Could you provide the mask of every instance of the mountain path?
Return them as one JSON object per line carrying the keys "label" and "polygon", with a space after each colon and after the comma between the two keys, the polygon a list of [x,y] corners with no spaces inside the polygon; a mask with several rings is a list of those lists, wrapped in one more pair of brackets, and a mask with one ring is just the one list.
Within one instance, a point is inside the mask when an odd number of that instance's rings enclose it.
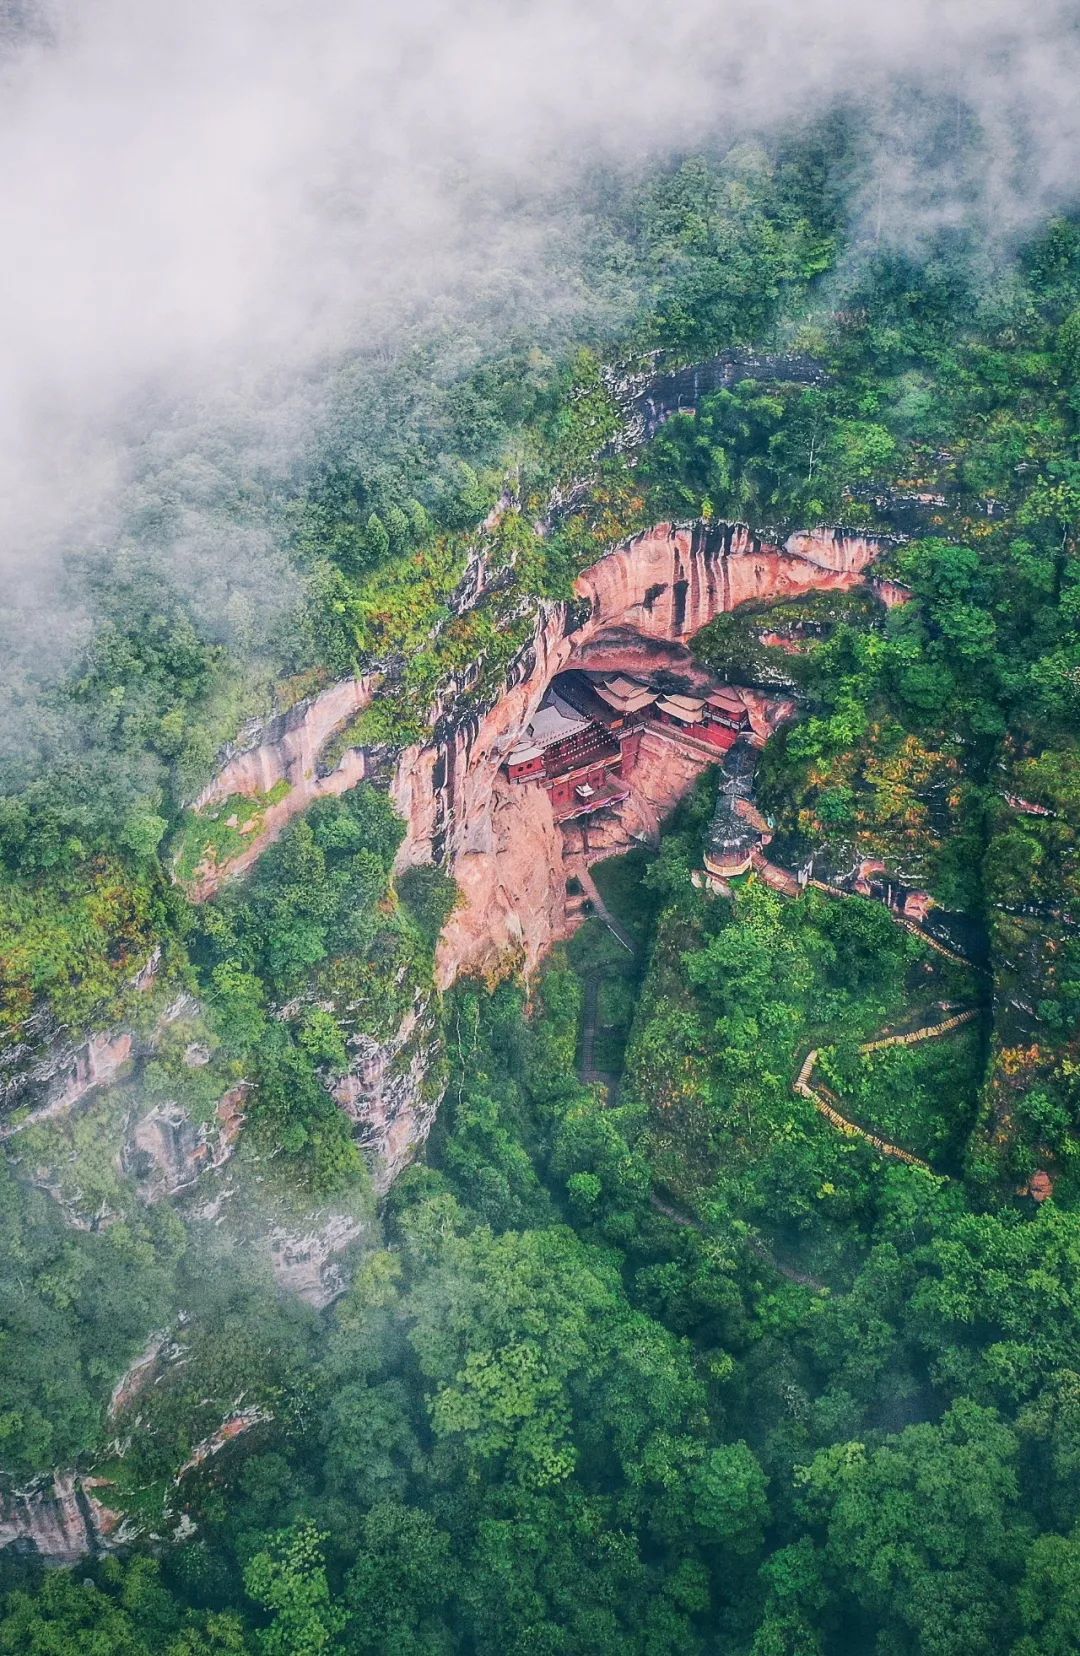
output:
{"label": "mountain path", "polygon": [[[927,1161],[847,1119],[829,1101],[829,1096],[825,1089],[812,1085],[812,1077],[819,1058],[819,1049],[812,1049],[805,1058],[793,1083],[793,1091],[812,1102],[817,1110],[835,1127],[846,1135],[860,1138],[884,1154],[929,1172],[934,1171]],[[896,1046],[907,1046],[940,1038],[967,1024],[979,1016],[979,1008],[969,1008],[943,1021],[904,1034],[882,1037],[862,1045],[858,1049],[861,1054],[868,1054]]]}

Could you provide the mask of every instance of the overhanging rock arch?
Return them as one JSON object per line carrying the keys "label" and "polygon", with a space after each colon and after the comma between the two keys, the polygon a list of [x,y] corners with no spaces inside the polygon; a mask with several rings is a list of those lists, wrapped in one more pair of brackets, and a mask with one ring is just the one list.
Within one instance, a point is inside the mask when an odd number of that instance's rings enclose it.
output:
{"label": "overhanging rock arch", "polygon": [[[781,545],[765,541],[744,525],[700,521],[686,524],[663,523],[624,542],[582,573],[575,584],[575,602],[544,607],[532,639],[509,670],[503,695],[489,710],[455,724],[445,720],[434,742],[405,751],[394,778],[393,797],[409,827],[398,866],[435,861],[452,870],[463,891],[463,904],[450,919],[439,948],[438,977],[446,985],[462,970],[488,969],[509,952],[529,967],[566,931],[564,841],[537,790],[510,790],[499,775],[501,765],[557,675],[573,665],[627,669],[660,662],[689,663],[691,638],[716,616],[751,600],[780,599],[821,590],[845,590],[863,584],[884,546],[880,540],[830,529],[794,534]],[[900,601],[902,591],[880,584],[885,602]]]}

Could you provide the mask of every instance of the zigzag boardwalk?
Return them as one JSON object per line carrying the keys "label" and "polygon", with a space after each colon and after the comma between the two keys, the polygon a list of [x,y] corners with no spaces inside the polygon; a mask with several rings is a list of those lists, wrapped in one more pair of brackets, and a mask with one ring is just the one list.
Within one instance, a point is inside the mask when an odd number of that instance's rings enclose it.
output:
{"label": "zigzag boardwalk", "polygon": [[[834,1106],[823,1088],[814,1086],[811,1079],[819,1057],[819,1048],[808,1052],[792,1085],[794,1093],[807,1099],[840,1133],[863,1140],[883,1154],[933,1175],[933,1169],[927,1161],[847,1119]],[[883,1036],[859,1046],[860,1055],[876,1052],[895,1046],[908,1046],[944,1037],[980,1016],[980,1008],[968,1008],[938,1023],[903,1034]],[[753,1236],[745,1237],[749,1251],[787,1280],[818,1291],[829,1291],[826,1283],[775,1259],[763,1243]],[[986,976],[985,969],[945,945],[916,922],[895,913],[891,918],[941,957]],[[752,856],[755,869],[768,883],[787,895],[797,895],[798,887],[794,877],[770,863],[760,849]],[[678,1225],[704,1233],[708,1229],[703,1222],[670,1205],[654,1192],[649,1199],[654,1210]],[[807,884],[831,896],[846,897],[853,893],[811,878]],[[615,930],[596,892],[594,898],[599,915]]]}
{"label": "zigzag boardwalk", "polygon": [[[839,1130],[849,1136],[859,1137],[884,1154],[928,1172],[933,1171],[927,1161],[848,1120],[830,1103],[823,1090],[813,1086],[811,1080],[819,1055],[819,1049],[814,1049],[806,1056],[793,1084],[793,1092],[811,1101],[817,1110]],[[883,1037],[860,1046],[859,1052],[864,1055],[894,1046],[907,1046],[942,1037],[975,1019],[979,1014],[977,1009],[972,1007],[943,1021],[906,1034]]]}

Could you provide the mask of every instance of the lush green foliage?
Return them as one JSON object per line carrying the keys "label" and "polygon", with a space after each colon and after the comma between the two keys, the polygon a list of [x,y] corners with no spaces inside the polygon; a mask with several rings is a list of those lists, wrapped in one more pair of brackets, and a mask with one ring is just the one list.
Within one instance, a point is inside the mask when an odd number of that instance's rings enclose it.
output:
{"label": "lush green foliage", "polygon": [[[344,374],[332,434],[313,474],[247,509],[287,545],[301,606],[233,654],[132,548],[88,577],[93,619],[78,672],[50,692],[36,755],[5,767],[0,805],[0,1032],[10,1052],[44,1008],[74,1033],[137,1006],[132,980],[155,944],[202,1005],[155,1032],[155,1058],[83,1115],[10,1140],[0,1205],[0,1460],[13,1478],[77,1462],[111,1480],[111,1500],[152,1529],[180,1501],[199,1527],[181,1546],[42,1578],[30,1562],[7,1559],[0,1651],[375,1653],[397,1656],[991,1656],[1062,1656],[1076,1646],[1080,1440],[1078,842],[1080,231],[1056,224],[1003,279],[978,284],[954,247],[919,268],[883,253],[849,261],[844,309],[813,283],[834,264],[842,205],[826,174],[848,156],[843,122],[788,148],[686,163],[644,188],[611,189],[600,266],[640,270],[640,305],[619,338],[553,354],[520,343],[452,373],[422,340],[386,375]],[[654,859],[635,853],[596,877],[639,949],[633,959],[593,922],[532,987],[462,985],[440,1007],[432,986],[433,947],[455,901],[451,880],[432,868],[391,876],[403,828],[382,792],[365,784],[295,819],[244,880],[195,912],[164,877],[235,855],[272,798],[182,810],[272,678],[279,709],[360,666],[385,672],[381,699],[320,755],[332,765],[350,744],[396,748],[426,732],[436,692],[462,717],[489,697],[530,632],[538,599],[568,596],[573,576],[623,534],[661,516],[746,517],[779,530],[821,519],[911,533],[882,571],[908,588],[902,607],[839,593],[718,621],[697,643],[702,660],[734,678],[798,688],[804,715],[763,754],[760,799],[776,821],[775,854],[831,874],[876,857],[962,915],[989,952],[986,975],[947,964],[870,900],[782,899],[753,879],[719,900],[693,888],[712,786],[687,801]],[[428,1086],[448,1088],[426,1162],[397,1182],[379,1227],[350,1121],[330,1095],[359,1044],[386,1042],[409,1015],[426,1020]],[[222,1224],[137,1197],[119,1152],[143,1104],[179,1106],[207,1123],[229,1087],[247,1113]],[[815,356],[814,382],[746,379],[666,423],[641,454],[622,451],[611,361],[658,349],[676,364],[750,341]],[[322,1315],[275,1291],[264,1234],[278,1220],[303,1233],[332,1197],[336,1214],[368,1227],[349,1291]],[[929,1174],[836,1131],[790,1083],[809,1048],[848,1118],[927,1158]],[[860,1055],[868,1039],[992,999],[992,1012],[942,1042]],[[179,1340],[119,1421],[105,1415],[116,1378],[155,1328]],[[454,604],[484,517],[490,590],[476,606]],[[583,1021],[594,1004],[593,1070],[620,1073],[611,1091],[579,1080]],[[1053,1170],[1054,1197],[1040,1207],[1024,1192],[1037,1165]]]}

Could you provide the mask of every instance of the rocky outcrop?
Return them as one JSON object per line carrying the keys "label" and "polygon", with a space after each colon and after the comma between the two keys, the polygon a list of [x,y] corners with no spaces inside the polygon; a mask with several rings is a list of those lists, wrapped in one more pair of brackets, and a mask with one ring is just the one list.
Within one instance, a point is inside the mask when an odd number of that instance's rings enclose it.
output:
{"label": "rocky outcrop", "polygon": [[133,1123],[121,1154],[121,1170],[133,1178],[141,1201],[151,1204],[191,1188],[202,1174],[221,1167],[231,1156],[244,1119],[244,1104],[250,1086],[244,1082],[226,1092],[217,1104],[212,1122],[196,1122],[182,1105],[161,1103]]}
{"label": "rocky outcrop", "polygon": [[509,957],[530,973],[548,947],[566,933],[566,881],[571,871],[563,867],[565,844],[545,792],[511,786],[497,770],[492,779],[486,807],[454,861],[454,872],[463,900],[451,916],[440,941],[437,958],[438,976],[443,983],[450,982],[465,963],[484,967]]}
{"label": "rocky outcrop", "polygon": [[730,349],[707,361],[668,371],[657,371],[627,384],[631,408],[636,416],[635,440],[651,437],[662,423],[673,414],[695,410],[701,398],[745,380],[816,385],[827,383],[828,374],[816,359],[801,353],[774,354],[753,352],[746,349]]}
{"label": "rocky outcrop", "polygon": [[304,812],[317,798],[340,795],[368,776],[372,769],[371,755],[362,748],[348,748],[336,766],[323,775],[318,757],[332,735],[371,702],[377,679],[375,675],[343,680],[258,729],[259,740],[232,753],[191,806],[197,810],[237,796],[263,796],[283,782],[290,791],[268,802],[259,814],[257,826],[244,850],[224,865],[200,870],[190,893],[200,903],[213,895],[225,878],[238,876],[251,867],[294,817]]}
{"label": "rocky outcrop", "polygon": [[911,588],[890,579],[872,577],[869,582],[870,589],[882,604],[888,609],[898,608],[910,602],[913,596]]}
{"label": "rocky outcrop", "polygon": [[174,1483],[178,1485],[188,1473],[198,1468],[221,1451],[226,1445],[259,1425],[268,1423],[274,1419],[273,1412],[257,1404],[232,1414],[211,1434],[196,1445],[187,1461],[181,1466],[174,1478]]}
{"label": "rocky outcrop", "polygon": [[116,1383],[111,1394],[106,1418],[112,1421],[131,1405],[152,1381],[156,1379],[163,1366],[173,1353],[178,1356],[181,1349],[174,1341],[170,1347],[170,1331],[162,1328],[151,1335],[141,1353],[132,1361]]}
{"label": "rocky outcrop", "polygon": [[62,1046],[34,1065],[12,1084],[8,1100],[30,1108],[20,1120],[0,1125],[0,1139],[8,1138],[29,1125],[64,1115],[95,1088],[112,1084],[132,1058],[135,1040],[129,1031],[95,1034],[79,1046]]}
{"label": "rocky outcrop", "polygon": [[[862,583],[882,547],[872,539],[831,529],[791,536],[782,547],[765,542],[741,524],[659,525],[613,550],[576,580],[576,602],[545,608],[531,642],[511,667],[503,697],[486,712],[459,722],[443,721],[433,742],[404,752],[391,790],[408,829],[398,867],[435,860],[452,868],[465,897],[443,934],[437,957],[438,981],[445,986],[462,970],[488,970],[510,949],[528,969],[565,931],[566,862],[567,842],[552,821],[539,789],[514,790],[501,781],[500,767],[557,674],[574,666],[634,672],[668,667],[693,680],[692,638],[715,616],[748,601],[788,598],[819,590],[846,590]],[[573,854],[589,858],[610,854],[612,834],[623,845],[634,831],[655,836],[657,813],[671,808],[710,757],[688,763],[651,743],[644,750],[637,798],[620,829],[592,827],[577,834]],[[776,706],[761,697],[752,718],[761,737],[771,728]]]}
{"label": "rocky outcrop", "polygon": [[357,1125],[357,1139],[367,1155],[377,1190],[384,1192],[425,1142],[441,1100],[441,1046],[432,1009],[422,996],[403,1018],[393,1036],[383,1043],[361,1030],[348,1037],[349,1068],[330,1085],[332,1097]]}
{"label": "rocky outcrop", "polygon": [[368,1227],[364,1220],[352,1214],[334,1212],[306,1231],[296,1233],[277,1226],[269,1232],[270,1261],[275,1280],[281,1288],[319,1309],[325,1308],[344,1291],[347,1285],[344,1256],[353,1245],[361,1242],[367,1233]]}
{"label": "rocky outcrop", "polygon": [[588,618],[572,635],[571,651],[583,651],[605,634],[627,629],[643,638],[671,644],[683,644],[718,614],[747,602],[789,598],[820,590],[846,590],[858,585],[881,551],[880,541],[831,529],[794,534],[781,546],[771,545],[742,525],[699,523],[688,525],[663,524],[631,539],[584,572],[576,584],[577,593],[590,604]]}
{"label": "rocky outcrop", "polygon": [[[617,815],[565,832],[556,825],[543,790],[513,788],[500,774],[504,758],[537,710],[553,678],[568,667],[652,672],[664,666],[694,683],[693,636],[717,615],[746,602],[788,598],[819,590],[845,590],[862,583],[882,548],[871,538],[830,529],[792,535],[782,546],[768,542],[740,524],[661,524],[616,548],[577,578],[574,602],[540,607],[532,639],[510,667],[500,700],[482,712],[459,717],[445,704],[436,713],[436,737],[402,752],[390,788],[407,828],[396,868],[432,862],[451,868],[464,896],[440,939],[436,963],[437,982],[445,988],[462,970],[492,971],[509,962],[529,970],[568,929],[566,885],[576,869],[639,838],[655,842],[660,822],[715,755],[651,735],[641,746],[631,797]],[[370,772],[370,756],[353,748],[328,776],[318,775],[318,755],[329,736],[371,700],[375,680],[344,680],[258,731],[229,758],[195,806],[217,803],[236,793],[264,793],[284,780],[291,791],[269,807],[241,856],[203,881],[195,895],[208,896],[222,878],[248,868],[289,819],[325,792],[342,792]],[[430,1085],[430,1055],[409,1019],[389,1043],[357,1030],[350,1040],[350,1070],[333,1085],[334,1097],[355,1120],[381,1189],[394,1177],[425,1137],[437,1105],[437,1088]],[[754,731],[764,739],[778,718],[778,704],[760,696],[750,709]],[[460,597],[466,607],[484,587],[484,563],[478,558]]]}
{"label": "rocky outcrop", "polygon": [[[28,1019],[20,1041],[9,1045],[0,1056],[0,1113],[19,1116],[0,1125],[0,1141],[30,1125],[65,1115],[95,1089],[113,1084],[137,1054],[140,1045],[131,1029],[121,1028],[98,1032],[76,1042],[42,1010]],[[130,987],[144,997],[157,986],[161,963],[161,949],[155,949],[138,973],[130,981]],[[162,1009],[156,1027],[174,1020],[196,1004],[188,996],[180,995]]]}
{"label": "rocky outcrop", "polygon": [[0,1549],[37,1556],[51,1564],[70,1565],[88,1554],[97,1554],[121,1544],[128,1536],[121,1514],[106,1507],[94,1491],[103,1487],[103,1481],[66,1471],[37,1480],[27,1488],[0,1493]]}
{"label": "rocky outcrop", "polygon": [[[504,754],[535,712],[552,678],[570,664],[633,671],[668,663],[685,672],[693,667],[688,643],[715,615],[749,601],[792,597],[818,590],[844,590],[861,583],[882,548],[873,538],[826,529],[792,535],[782,546],[767,542],[743,525],[698,522],[659,525],[616,548],[577,578],[575,602],[542,608],[532,640],[513,665],[501,701],[480,716],[440,719],[435,740],[405,750],[396,769],[391,793],[408,827],[397,867],[432,861],[451,867],[465,892],[465,906],[452,918],[439,952],[438,975],[444,985],[462,968],[487,964],[506,950],[518,950],[526,966],[532,966],[560,931],[561,891],[537,866],[552,868],[555,829],[497,785]],[[250,735],[194,803],[196,807],[222,801],[235,793],[261,793],[286,780],[291,792],[268,807],[243,854],[200,881],[195,897],[208,897],[224,877],[248,869],[287,822],[324,793],[341,793],[371,772],[370,755],[352,748],[329,776],[318,775],[317,755],[331,734],[372,699],[374,677],[344,680]],[[727,376],[734,363],[718,359],[717,372]]]}
{"label": "rocky outcrop", "polygon": [[317,776],[318,756],[332,734],[370,702],[374,680],[370,676],[341,680],[268,722],[254,725],[226,751],[214,778],[190,804],[195,810],[234,796],[268,793],[278,782],[287,781],[296,789]]}

